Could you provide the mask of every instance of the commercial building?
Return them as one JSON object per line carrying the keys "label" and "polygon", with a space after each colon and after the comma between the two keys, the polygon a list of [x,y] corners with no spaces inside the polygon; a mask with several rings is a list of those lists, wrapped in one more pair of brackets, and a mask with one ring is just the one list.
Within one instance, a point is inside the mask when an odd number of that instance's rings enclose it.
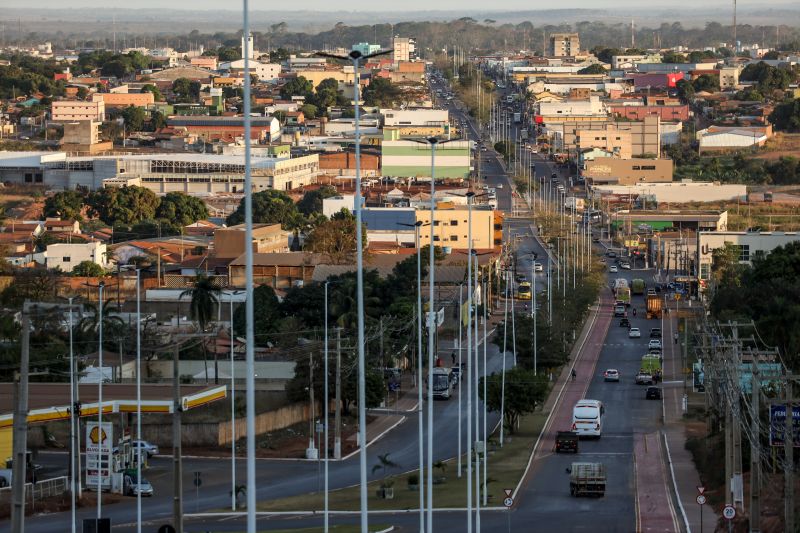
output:
{"label": "commercial building", "polygon": [[646,54],[626,55],[612,56],[611,67],[614,70],[618,70],[634,68],[641,63],[661,63],[662,59],[662,55],[658,52],[653,54]]}
{"label": "commercial building", "polygon": [[[240,116],[227,117],[219,116],[181,116],[179,117],[168,117],[167,122],[168,126],[185,128],[188,133],[196,135],[205,141],[226,141],[230,142],[244,136],[244,118]],[[280,138],[282,130],[279,121],[274,116],[251,117],[251,139],[261,142],[277,142]]]}
{"label": "commercial building", "polygon": [[0,182],[18,184],[44,184],[45,165],[59,162],[63,162],[66,158],[66,152],[20,152],[0,151]]}
{"label": "commercial building", "polygon": [[380,51],[382,47],[378,44],[371,44],[367,42],[360,42],[362,43],[357,43],[352,46],[352,50],[360,52],[364,56],[372,54]]}
{"label": "commercial building", "polygon": [[[289,252],[289,244],[292,233],[281,229],[281,224],[254,224],[252,231],[252,249],[254,253],[268,253]],[[235,226],[218,228],[214,232],[214,248],[215,256],[219,259],[235,259],[246,252],[245,224],[240,224]]]}
{"label": "commercial building", "polygon": [[58,100],[51,103],[51,120],[55,122],[72,122],[86,120],[92,120],[102,122],[105,120],[105,105],[103,101],[92,101],[92,102],[76,100]]}
{"label": "commercial building", "polygon": [[[250,61],[249,66],[251,74],[255,75],[261,81],[265,82],[278,80],[280,76],[282,69],[281,65],[276,63],[265,63],[258,61]],[[232,61],[219,64],[219,70],[228,72],[233,76],[240,79],[244,73],[244,59]]]}
{"label": "commercial building", "polygon": [[323,215],[329,218],[343,209],[346,209],[352,213],[355,209],[355,196],[351,194],[343,195],[335,196],[323,199]]}
{"label": "commercial building", "polygon": [[90,261],[104,268],[108,267],[108,262],[106,245],[98,241],[93,242],[72,244],[61,243],[48,245],[46,251],[46,265],[48,269],[57,269],[67,273],[72,272],[73,269],[83,261]]}
{"label": "commercial building", "polygon": [[699,143],[699,153],[732,151],[750,148],[756,146],[763,146],[772,135],[772,126],[758,127],[726,127],[712,126],[696,133],[696,137]]}
{"label": "commercial building", "polygon": [[549,136],[555,149],[559,151],[574,153],[578,148],[578,132],[585,130],[597,131],[595,130],[607,131],[610,126],[615,126],[617,131],[624,131],[629,132],[631,140],[631,152],[634,157],[660,157],[661,151],[661,121],[659,116],[647,116],[641,121],[633,121],[617,120],[601,117],[594,117],[556,124],[549,125],[544,128],[544,134]]}
{"label": "commercial building", "polygon": [[673,178],[673,161],[669,159],[623,159],[599,157],[585,163],[585,167],[581,174],[589,184],[603,184],[607,183],[623,185],[630,185],[638,183],[671,182]]}
{"label": "commercial building", "polygon": [[547,53],[551,57],[556,57],[575,56],[579,54],[580,50],[580,42],[578,33],[554,33],[549,35],[549,45]]}
{"label": "commercial building", "polygon": [[611,196],[624,197],[631,201],[636,202],[642,199],[649,206],[654,203],[660,206],[664,204],[675,204],[699,202],[715,202],[745,199],[747,194],[747,186],[736,184],[724,184],[717,182],[695,182],[691,180],[683,180],[679,182],[663,183],[639,183],[628,185],[594,184],[588,187],[589,197],[599,199],[601,203],[606,204],[604,199]]}
{"label": "commercial building", "polygon": [[415,38],[407,38],[394,36],[393,41],[393,61],[396,63],[403,61],[411,61],[417,59],[416,42]]}
{"label": "commercial building", "polygon": [[[259,253],[253,255],[253,281],[255,285],[267,285],[275,289],[286,289],[312,281],[315,267],[324,260],[320,254],[304,252],[290,252],[288,253]],[[245,287],[245,258],[243,254],[229,264],[229,287]]]}
{"label": "commercial building", "polygon": [[714,250],[722,248],[728,243],[738,247],[740,264],[751,264],[752,260],[756,258],[764,257],[777,247],[784,246],[793,242],[800,241],[800,233],[794,232],[730,232],[726,231],[712,232],[700,231],[697,235],[697,249],[698,279],[707,281],[710,277]]}
{"label": "commercial building", "polygon": [[445,135],[449,134],[449,114],[448,110],[417,108],[415,109],[381,109],[380,114],[382,115],[384,128],[391,128],[397,130],[397,138],[411,137],[422,138],[433,136]]}
{"label": "commercial building", "polygon": [[[188,154],[165,153],[153,154],[61,158],[41,165],[42,182],[52,189],[73,189],[80,186],[90,189],[112,186],[136,185],[148,188],[159,194],[176,191],[196,195],[212,195],[218,193],[240,193],[244,191],[244,157],[240,155]],[[287,157],[255,157],[251,158],[253,190],[257,191],[270,189],[291,190],[315,183],[319,170],[318,155],[312,154],[293,158]]]}
{"label": "commercial building", "polygon": [[113,109],[123,109],[131,106],[140,107],[147,107],[154,104],[154,96],[152,92],[147,91],[139,93],[94,93],[92,96],[92,102],[103,102],[106,108]]}
{"label": "commercial building", "polygon": [[652,232],[669,231],[689,231],[693,232],[702,231],[718,232],[727,230],[728,215],[726,211],[700,210],[665,210],[653,211],[621,210],[609,214],[610,224],[613,229],[629,234],[638,231],[648,231]]}
{"label": "commercial building", "polygon": [[[432,157],[430,145],[412,141],[398,140],[384,140],[381,146],[382,160],[382,172],[384,176],[430,179]],[[454,141],[436,146],[435,162],[435,179],[467,179],[470,173],[470,147],[468,141]]]}
{"label": "commercial building", "polygon": [[614,116],[630,120],[644,120],[645,117],[655,115],[659,116],[662,122],[672,122],[670,121],[684,122],[688,120],[690,116],[689,105],[611,105],[609,109]]}
{"label": "commercial building", "polygon": [[[435,211],[434,228],[434,245],[453,249],[469,249],[469,210],[467,206],[443,202],[439,202]],[[502,245],[502,230],[503,218],[501,213],[486,206],[472,206],[472,248],[487,250]],[[416,222],[430,224],[430,209],[416,209]],[[420,236],[421,247],[430,244],[430,233],[424,230]]]}

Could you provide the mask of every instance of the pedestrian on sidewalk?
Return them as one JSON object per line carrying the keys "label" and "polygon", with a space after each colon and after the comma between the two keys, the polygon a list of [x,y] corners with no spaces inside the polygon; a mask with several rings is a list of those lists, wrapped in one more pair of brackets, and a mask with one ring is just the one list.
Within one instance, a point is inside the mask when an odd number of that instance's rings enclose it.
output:
{"label": "pedestrian on sidewalk", "polygon": [[455,365],[456,363],[456,353],[454,350],[451,355],[452,365]]}
{"label": "pedestrian on sidewalk", "polygon": [[571,371],[572,382],[573,381],[575,381],[577,375],[575,370],[574,367]]}

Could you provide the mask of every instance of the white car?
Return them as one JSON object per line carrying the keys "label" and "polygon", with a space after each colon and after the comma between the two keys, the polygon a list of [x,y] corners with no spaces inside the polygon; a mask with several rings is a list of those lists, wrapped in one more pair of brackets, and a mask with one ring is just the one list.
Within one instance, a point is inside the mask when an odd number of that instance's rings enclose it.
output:
{"label": "white car", "polygon": [[496,187],[498,189],[503,189],[503,185],[502,183],[498,183]]}
{"label": "white car", "polygon": [[626,262],[621,262],[620,264],[620,268],[627,270],[630,270],[631,268],[631,267],[630,263]]}
{"label": "white car", "polygon": [[534,271],[537,272],[543,272],[543,266],[541,263],[535,262],[534,265]]}
{"label": "white car", "polygon": [[648,346],[649,349],[662,349],[662,344],[661,339],[655,338],[654,339],[650,339]]}
{"label": "white car", "polygon": [[608,369],[603,373],[604,381],[609,382],[619,382],[620,376],[618,370],[614,369]]}
{"label": "white car", "polygon": [[639,328],[630,328],[628,334],[630,339],[631,338],[641,338],[641,332]]}
{"label": "white car", "polygon": [[618,271],[618,269],[616,265],[611,265],[609,268],[609,272],[612,273],[617,273]]}

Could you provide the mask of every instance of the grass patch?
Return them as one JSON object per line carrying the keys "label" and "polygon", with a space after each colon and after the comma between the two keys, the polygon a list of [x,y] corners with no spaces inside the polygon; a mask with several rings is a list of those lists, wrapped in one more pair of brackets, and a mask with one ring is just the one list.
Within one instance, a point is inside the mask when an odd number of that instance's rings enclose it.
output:
{"label": "grass patch", "polygon": [[[495,436],[489,439],[488,482],[488,505],[493,506],[503,505],[504,489],[514,488],[522,476],[534,445],[543,427],[547,413],[538,412],[521,418],[520,426],[515,434],[505,438],[504,447],[500,448]],[[446,469],[434,469],[434,478],[445,477],[445,481],[439,484],[434,484],[433,494],[434,506],[439,508],[464,506],[466,491],[466,457],[462,457],[463,467],[462,478],[457,478],[457,460],[453,459],[445,462]],[[376,480],[368,485],[369,510],[416,509],[419,503],[419,491],[407,488],[407,477],[419,473],[415,470],[404,474],[393,476],[394,484],[394,499],[380,499],[376,494],[381,482]],[[258,511],[286,511],[319,510],[323,509],[323,496],[320,492],[259,503]],[[355,486],[330,492],[329,501],[330,509],[340,511],[359,511],[359,487]]]}

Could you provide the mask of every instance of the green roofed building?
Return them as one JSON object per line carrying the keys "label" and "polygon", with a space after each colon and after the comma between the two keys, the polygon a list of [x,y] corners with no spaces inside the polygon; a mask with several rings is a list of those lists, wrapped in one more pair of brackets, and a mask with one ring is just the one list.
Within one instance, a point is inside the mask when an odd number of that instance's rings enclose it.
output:
{"label": "green roofed building", "polygon": [[[394,140],[385,138],[382,143],[382,174],[388,177],[431,178],[431,145],[408,140]],[[435,179],[468,179],[471,170],[470,145],[468,141],[451,141],[437,145],[435,157]]]}

